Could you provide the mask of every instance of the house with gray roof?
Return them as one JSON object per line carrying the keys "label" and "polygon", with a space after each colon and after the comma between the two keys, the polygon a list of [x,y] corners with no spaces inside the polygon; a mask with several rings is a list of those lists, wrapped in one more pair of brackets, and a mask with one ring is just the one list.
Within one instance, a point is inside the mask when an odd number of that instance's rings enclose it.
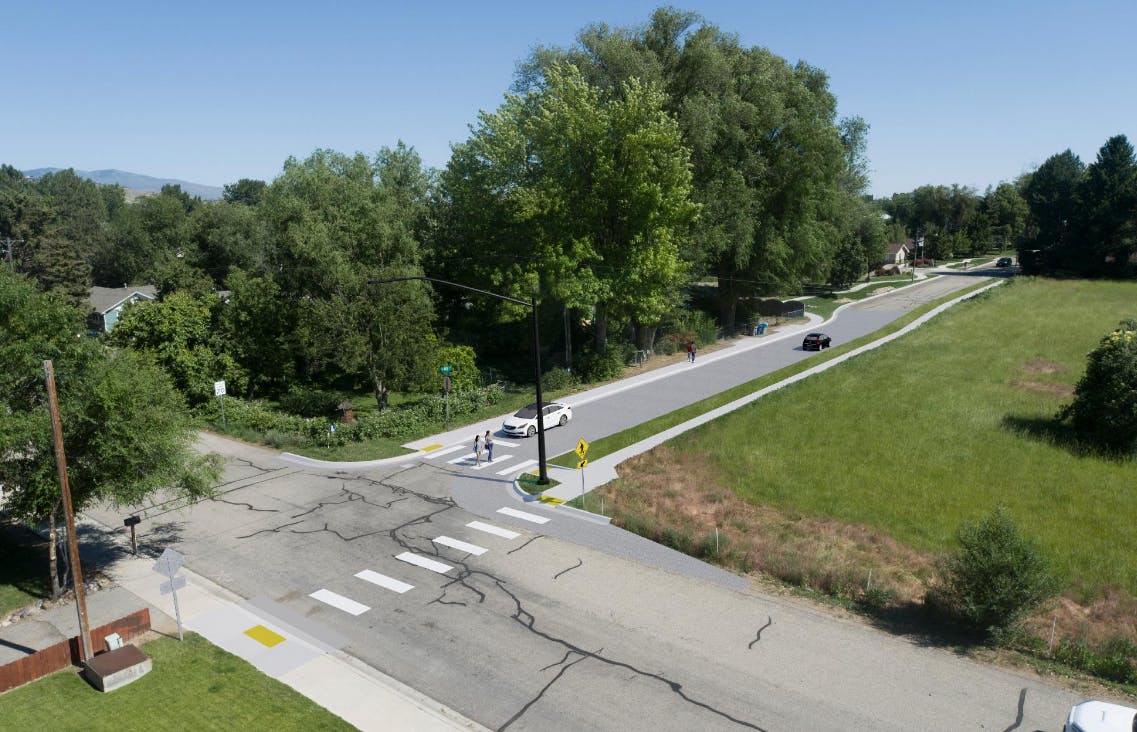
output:
{"label": "house with gray roof", "polygon": [[89,303],[92,311],[88,317],[88,328],[95,332],[109,332],[114,326],[126,305],[134,302],[155,300],[157,296],[156,287],[151,285],[142,285],[119,288],[92,287],[89,296]]}

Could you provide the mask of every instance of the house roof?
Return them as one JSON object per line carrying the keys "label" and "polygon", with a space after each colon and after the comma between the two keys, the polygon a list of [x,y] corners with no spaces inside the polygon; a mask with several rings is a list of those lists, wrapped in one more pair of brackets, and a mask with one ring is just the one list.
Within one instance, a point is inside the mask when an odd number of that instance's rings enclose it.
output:
{"label": "house roof", "polygon": [[157,292],[156,287],[151,284],[118,288],[92,287],[88,299],[93,311],[105,314],[121,304],[137,295],[149,300],[156,300]]}
{"label": "house roof", "polygon": [[902,251],[906,252],[910,251],[908,242],[893,242],[888,244],[887,255],[889,258],[893,258],[897,254]]}

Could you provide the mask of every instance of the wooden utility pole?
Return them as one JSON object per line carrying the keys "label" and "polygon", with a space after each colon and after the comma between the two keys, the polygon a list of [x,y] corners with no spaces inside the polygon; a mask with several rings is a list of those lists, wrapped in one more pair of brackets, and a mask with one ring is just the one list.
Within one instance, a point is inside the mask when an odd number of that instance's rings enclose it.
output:
{"label": "wooden utility pole", "polygon": [[45,360],[43,364],[45,375],[52,424],[57,466],[66,520],[70,559],[80,631],[80,657],[83,662],[88,661],[92,655],[91,640],[85,596],[85,590],[82,576],[71,496],[69,487],[67,467],[54,376],[52,360]]}

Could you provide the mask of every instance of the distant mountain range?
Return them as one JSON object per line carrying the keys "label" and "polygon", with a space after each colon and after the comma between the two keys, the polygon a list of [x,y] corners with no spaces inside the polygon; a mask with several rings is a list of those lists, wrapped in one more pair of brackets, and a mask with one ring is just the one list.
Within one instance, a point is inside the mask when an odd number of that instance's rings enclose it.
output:
{"label": "distant mountain range", "polygon": [[[223,188],[198,184],[176,179],[164,179],[113,169],[90,171],[74,170],[76,175],[99,184],[118,185],[137,194],[158,193],[164,185],[180,185],[183,191],[206,200],[217,200],[222,198]],[[60,172],[62,168],[41,168],[22,171],[27,177],[38,178],[49,173]]]}

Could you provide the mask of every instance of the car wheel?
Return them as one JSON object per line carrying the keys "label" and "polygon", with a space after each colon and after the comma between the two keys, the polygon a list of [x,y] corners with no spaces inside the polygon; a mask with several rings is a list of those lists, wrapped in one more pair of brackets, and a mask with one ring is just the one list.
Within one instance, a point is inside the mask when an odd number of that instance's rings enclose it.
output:
{"label": "car wheel", "polygon": [[527,437],[532,437],[536,434],[537,430],[535,426],[530,426],[528,429],[527,433]]}
{"label": "car wheel", "polygon": [[560,419],[559,420],[559,426],[563,426],[562,427],[566,425],[568,421],[568,419],[567,415],[561,415]]}

